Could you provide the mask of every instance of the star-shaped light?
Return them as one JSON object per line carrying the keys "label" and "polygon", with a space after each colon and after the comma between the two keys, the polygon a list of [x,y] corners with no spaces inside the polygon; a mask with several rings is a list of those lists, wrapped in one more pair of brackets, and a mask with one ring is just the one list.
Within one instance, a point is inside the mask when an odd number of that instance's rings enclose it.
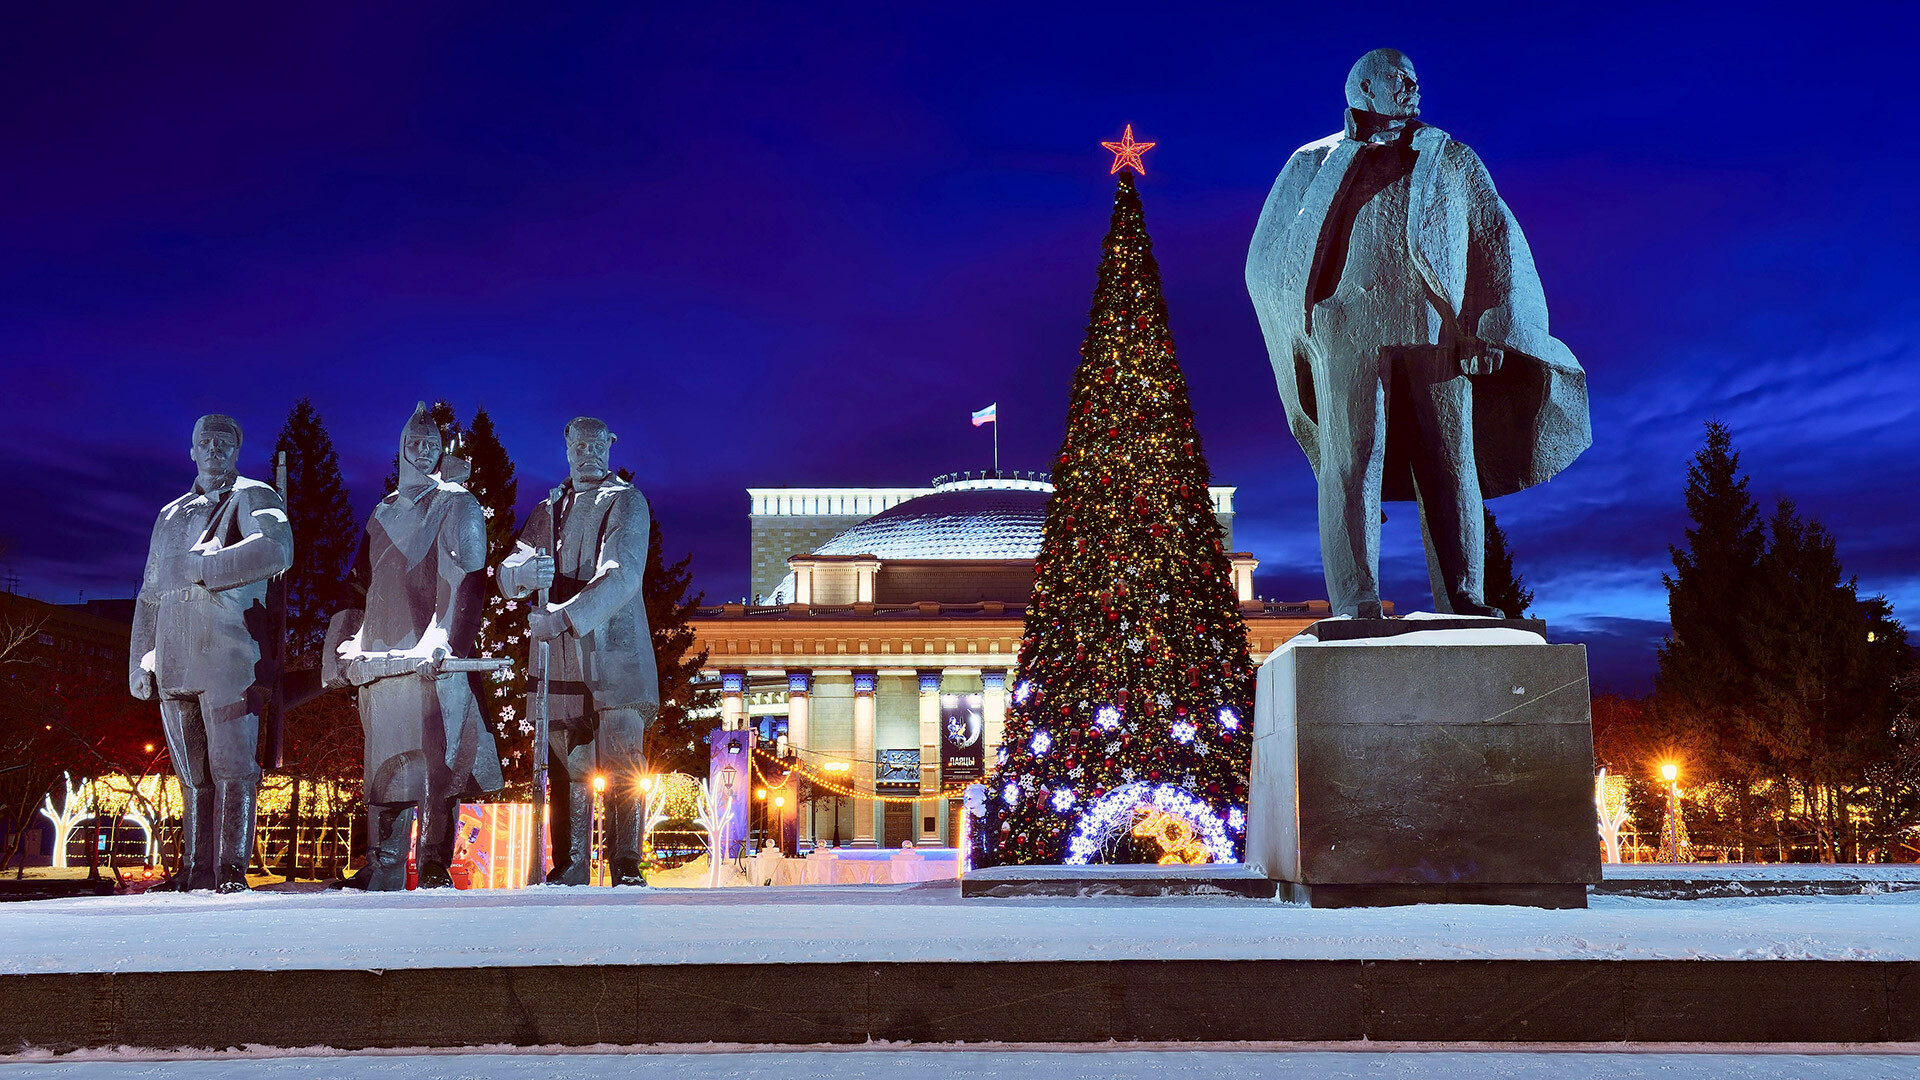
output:
{"label": "star-shaped light", "polygon": [[1136,142],[1133,137],[1130,124],[1127,124],[1121,142],[1101,142],[1102,147],[1116,155],[1109,174],[1117,173],[1123,167],[1131,168],[1140,175],[1144,176],[1145,172],[1142,157],[1144,152],[1156,146],[1156,142]]}

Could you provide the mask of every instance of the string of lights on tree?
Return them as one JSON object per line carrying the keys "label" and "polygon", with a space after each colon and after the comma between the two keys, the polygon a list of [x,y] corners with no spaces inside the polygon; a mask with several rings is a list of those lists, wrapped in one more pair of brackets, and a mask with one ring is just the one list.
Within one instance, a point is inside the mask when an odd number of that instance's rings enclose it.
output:
{"label": "string of lights on tree", "polygon": [[1075,377],[1020,650],[1017,682],[974,856],[978,865],[1110,861],[1224,861],[1243,852],[1251,731],[1246,723],[1252,680],[1247,638],[1209,490],[1211,479],[1172,340],[1159,275],[1133,173],[1145,174],[1140,155],[1154,144],[1134,141],[1130,125],[1119,143],[1107,143],[1119,178],[1080,364]]}

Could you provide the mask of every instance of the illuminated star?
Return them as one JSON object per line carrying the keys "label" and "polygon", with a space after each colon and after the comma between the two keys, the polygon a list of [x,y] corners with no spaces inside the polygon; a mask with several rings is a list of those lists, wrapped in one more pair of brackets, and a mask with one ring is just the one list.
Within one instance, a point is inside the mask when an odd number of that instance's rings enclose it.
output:
{"label": "illuminated star", "polygon": [[1142,157],[1144,152],[1156,146],[1156,142],[1134,142],[1130,124],[1127,124],[1121,142],[1101,142],[1102,147],[1116,155],[1110,171],[1110,175],[1118,172],[1123,167],[1131,168],[1143,177],[1145,173]]}

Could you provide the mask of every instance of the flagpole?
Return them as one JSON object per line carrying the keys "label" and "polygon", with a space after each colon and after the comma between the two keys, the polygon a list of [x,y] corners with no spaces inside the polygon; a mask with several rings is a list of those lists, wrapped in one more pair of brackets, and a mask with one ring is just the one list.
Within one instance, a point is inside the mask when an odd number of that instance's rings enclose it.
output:
{"label": "flagpole", "polygon": [[994,471],[997,475],[999,471],[998,444],[997,431],[998,433],[997,414],[992,425],[993,429],[993,451]]}

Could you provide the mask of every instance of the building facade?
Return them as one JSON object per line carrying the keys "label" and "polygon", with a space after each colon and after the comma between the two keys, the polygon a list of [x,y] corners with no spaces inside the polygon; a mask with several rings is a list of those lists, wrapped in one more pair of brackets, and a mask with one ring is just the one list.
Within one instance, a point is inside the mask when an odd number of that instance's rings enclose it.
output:
{"label": "building facade", "polygon": [[[755,728],[763,745],[785,746],[814,796],[797,807],[799,842],[897,848],[904,841],[952,846],[959,839],[959,789],[990,769],[1001,738],[1051,485],[1044,474],[980,473],[942,477],[926,488],[749,489],[753,590],[761,602],[702,608],[694,620],[698,646],[708,651],[707,675],[721,682],[724,726]],[[1238,552],[1229,556],[1255,662],[1328,611],[1325,601],[1277,605],[1252,596],[1253,556]],[[1215,487],[1211,492],[1228,550],[1232,551],[1233,487]]]}

